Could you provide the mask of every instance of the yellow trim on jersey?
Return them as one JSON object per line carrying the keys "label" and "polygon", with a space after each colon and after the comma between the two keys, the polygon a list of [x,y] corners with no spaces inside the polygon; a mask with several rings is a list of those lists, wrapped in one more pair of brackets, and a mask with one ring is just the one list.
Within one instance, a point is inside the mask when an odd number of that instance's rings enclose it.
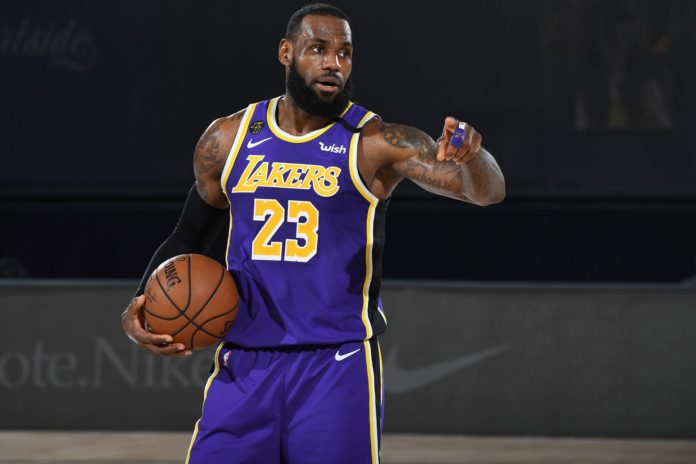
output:
{"label": "yellow trim on jersey", "polygon": [[[373,330],[368,317],[369,287],[372,280],[373,265],[372,264],[372,250],[374,241],[373,230],[375,210],[378,203],[380,200],[369,191],[360,178],[357,166],[357,157],[358,141],[360,133],[358,132],[353,135],[350,142],[349,159],[349,164],[350,174],[353,184],[360,193],[369,203],[368,211],[366,221],[366,247],[365,251],[366,273],[363,285],[363,297],[362,320],[366,330],[365,341],[373,336]],[[376,115],[368,111],[358,124],[357,128],[360,128]]]}
{"label": "yellow trim on jersey", "polygon": [[[357,165],[357,146],[360,133],[359,132],[352,135],[351,144],[349,155],[349,163],[351,178],[355,187],[368,202],[378,202],[379,200],[363,183],[360,177]],[[358,124],[356,128],[360,129],[371,119],[378,116],[375,113],[368,111]]]}
{"label": "yellow trim on jersey", "polygon": [[376,342],[378,351],[380,370],[380,385],[381,389],[380,394],[380,406],[385,403],[384,402],[384,388],[383,367],[381,347],[378,339]]}
{"label": "yellow trim on jersey", "polygon": [[[207,397],[208,391],[214,379],[218,374],[220,370],[219,360],[219,356],[220,352],[224,345],[224,342],[220,342],[218,348],[216,349],[214,361],[215,367],[214,371],[208,379],[204,391],[204,393],[203,406]],[[190,456],[194,443],[198,433],[198,427],[201,419],[199,418],[195,425],[194,431],[190,443],[188,450],[186,459],[185,464],[189,464]]]}
{"label": "yellow trim on jersey", "polygon": [[225,260],[226,268],[229,269],[229,253],[233,223],[233,218],[231,209],[231,205],[230,204],[229,213],[228,230],[228,234],[227,241],[225,249]]}
{"label": "yellow trim on jersey", "polygon": [[226,186],[228,179],[237,156],[247,132],[250,120],[254,113],[257,105],[257,103],[249,105],[243,117],[239,127],[233,144],[228,155],[227,160],[222,172],[221,181],[222,190],[230,201]]}
{"label": "yellow trim on jersey", "polygon": [[254,113],[257,105],[257,103],[248,105],[239,127],[232,147],[228,156],[221,178],[221,186],[224,193],[230,203],[229,213],[230,217],[229,221],[225,260],[228,270],[229,268],[229,250],[231,238],[233,221],[231,205],[231,201],[228,194],[226,185],[230,174],[237,156],[247,132],[250,120]]}
{"label": "yellow trim on jersey", "polygon": [[374,464],[379,463],[379,456],[377,430],[378,429],[375,396],[374,373],[374,368],[372,362],[371,349],[369,339],[363,342],[365,349],[369,395],[369,409],[370,431],[371,452],[372,462]]}
{"label": "yellow trim on jersey", "polygon": [[[336,123],[334,122],[324,127],[301,136],[297,136],[289,134],[281,129],[275,120],[276,108],[281,97],[280,96],[273,99],[269,102],[266,116],[269,127],[273,134],[282,140],[292,143],[303,143],[317,138],[331,128]],[[345,109],[338,117],[342,117],[352,105],[350,101],[348,105]]]}

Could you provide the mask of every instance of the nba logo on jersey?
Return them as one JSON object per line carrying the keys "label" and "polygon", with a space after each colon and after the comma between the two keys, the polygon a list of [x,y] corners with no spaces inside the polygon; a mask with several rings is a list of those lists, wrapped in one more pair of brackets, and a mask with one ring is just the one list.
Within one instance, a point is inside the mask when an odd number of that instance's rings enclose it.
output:
{"label": "nba logo on jersey", "polygon": [[229,351],[225,353],[223,357],[223,362],[225,367],[229,367],[228,364],[228,359],[230,355],[230,353]]}

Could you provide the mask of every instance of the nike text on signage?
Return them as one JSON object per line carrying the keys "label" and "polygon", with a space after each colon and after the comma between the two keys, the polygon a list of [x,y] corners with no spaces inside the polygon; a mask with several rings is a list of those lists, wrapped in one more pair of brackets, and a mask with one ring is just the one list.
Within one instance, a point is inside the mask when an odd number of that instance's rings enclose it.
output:
{"label": "nike text on signage", "polygon": [[5,351],[0,354],[0,396],[3,389],[36,388],[48,388],[65,389],[72,388],[89,389],[112,388],[116,385],[124,385],[129,388],[201,388],[208,376],[211,362],[209,354],[202,352],[188,358],[163,358],[141,350],[134,343],[125,350],[119,348],[125,343],[114,344],[120,349],[116,349],[108,339],[101,337],[92,337],[89,348],[78,352],[52,349],[46,344],[37,341],[28,351]]}
{"label": "nike text on signage", "polygon": [[236,185],[232,190],[233,193],[248,193],[255,192],[258,187],[297,189],[307,190],[313,188],[316,193],[323,197],[331,197],[339,191],[338,178],[341,172],[340,167],[290,163],[272,162],[263,162],[265,155],[249,155],[247,159],[248,163]]}
{"label": "nike text on signage", "polygon": [[326,145],[321,142],[319,142],[320,148],[322,151],[335,153],[340,154],[345,154],[347,151],[345,146],[343,145],[338,146],[335,144],[330,145]]}

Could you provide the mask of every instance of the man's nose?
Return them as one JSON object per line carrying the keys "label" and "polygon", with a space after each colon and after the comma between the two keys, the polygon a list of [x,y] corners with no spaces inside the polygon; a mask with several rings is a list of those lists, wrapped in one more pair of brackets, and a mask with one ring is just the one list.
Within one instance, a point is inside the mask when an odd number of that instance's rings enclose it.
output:
{"label": "man's nose", "polygon": [[322,63],[322,68],[328,70],[335,71],[339,71],[341,67],[339,61],[338,56],[335,52],[330,52],[326,54]]}

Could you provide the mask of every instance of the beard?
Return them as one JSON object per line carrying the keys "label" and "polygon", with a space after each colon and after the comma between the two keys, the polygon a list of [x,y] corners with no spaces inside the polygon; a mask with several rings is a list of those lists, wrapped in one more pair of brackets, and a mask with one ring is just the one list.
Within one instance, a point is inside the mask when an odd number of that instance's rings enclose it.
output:
{"label": "beard", "polygon": [[286,87],[289,95],[302,110],[312,115],[335,118],[341,114],[348,104],[352,95],[353,85],[352,76],[347,79],[344,84],[343,89],[330,100],[323,100],[312,87],[308,85],[293,63],[290,66],[286,81]]}

